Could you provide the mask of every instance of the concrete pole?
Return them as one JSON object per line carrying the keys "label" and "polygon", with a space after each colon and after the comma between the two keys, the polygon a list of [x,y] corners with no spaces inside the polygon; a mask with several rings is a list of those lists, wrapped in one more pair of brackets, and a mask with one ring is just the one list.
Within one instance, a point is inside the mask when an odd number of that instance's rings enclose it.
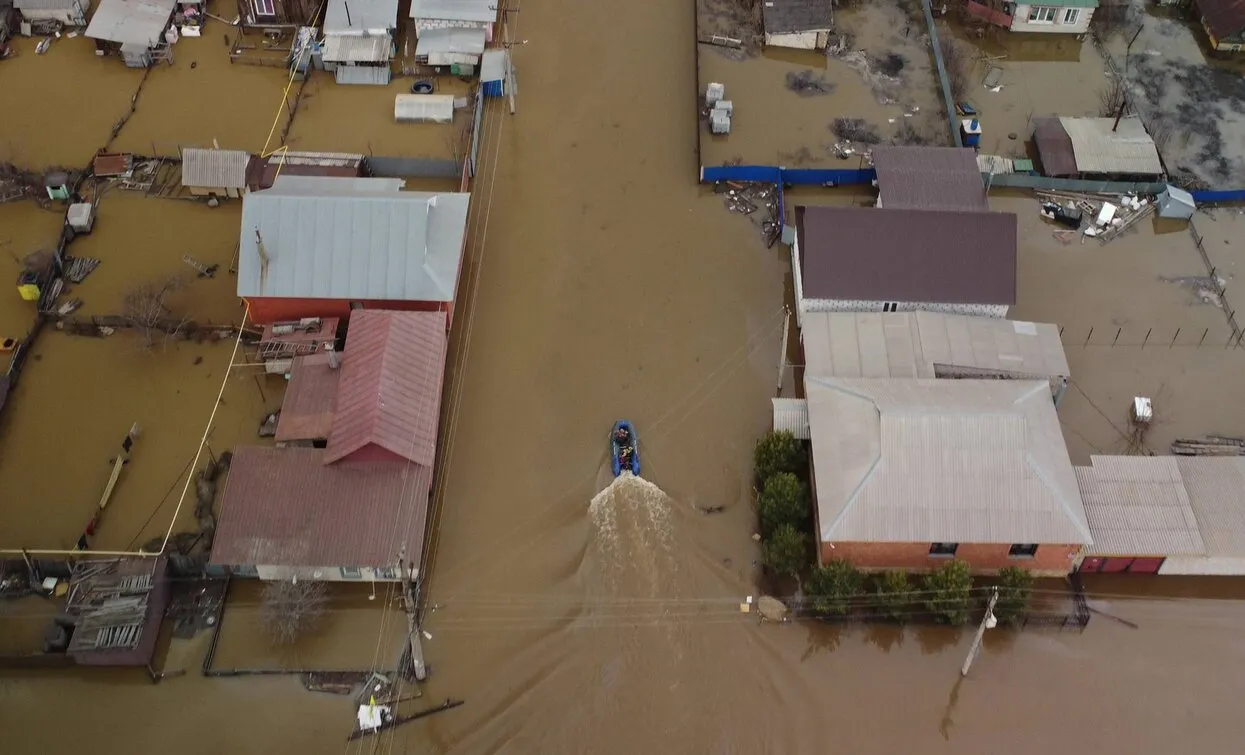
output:
{"label": "concrete pole", "polygon": [[781,348],[778,360],[776,396],[782,396],[783,379],[786,365],[786,357],[788,348],[790,317],[791,313],[789,308],[784,308],[784,315]]}
{"label": "concrete pole", "polygon": [[998,599],[998,592],[996,587],[993,591],[981,623],[978,628],[975,638],[963,665],[961,671],[962,676],[966,676],[980,649],[986,629],[988,628],[993,618],[993,611]]}
{"label": "concrete pole", "polygon": [[424,681],[427,677],[427,673],[419,627],[417,623],[415,605],[411,595],[410,587],[411,581],[410,569],[406,563],[404,546],[399,561],[399,572],[404,610],[406,614],[412,666],[417,681]]}

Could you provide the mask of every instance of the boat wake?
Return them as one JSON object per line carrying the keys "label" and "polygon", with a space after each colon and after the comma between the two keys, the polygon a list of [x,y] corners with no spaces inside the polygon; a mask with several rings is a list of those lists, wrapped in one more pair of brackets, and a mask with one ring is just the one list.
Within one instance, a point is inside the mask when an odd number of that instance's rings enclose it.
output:
{"label": "boat wake", "polygon": [[590,501],[589,510],[595,536],[595,544],[605,579],[613,589],[627,593],[654,596],[660,594],[663,581],[670,576],[667,572],[674,567],[672,542],[671,499],[659,486],[624,471]]}

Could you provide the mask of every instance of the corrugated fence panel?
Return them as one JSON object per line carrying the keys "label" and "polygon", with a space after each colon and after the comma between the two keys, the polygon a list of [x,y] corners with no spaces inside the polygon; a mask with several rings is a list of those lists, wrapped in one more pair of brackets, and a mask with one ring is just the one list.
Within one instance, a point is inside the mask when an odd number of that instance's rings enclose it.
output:
{"label": "corrugated fence panel", "polygon": [[701,182],[733,181],[781,183],[795,185],[855,185],[872,183],[876,176],[874,169],[786,169],[773,166],[717,166],[701,168]]}
{"label": "corrugated fence panel", "polygon": [[1031,188],[1096,193],[1126,193],[1130,192],[1151,193],[1159,193],[1166,187],[1166,183],[1156,182],[1133,183],[1063,179],[1016,173],[1010,174],[983,174],[983,178],[991,188],[998,187]]}
{"label": "corrugated fence panel", "polygon": [[1196,191],[1190,192],[1195,202],[1200,203],[1231,202],[1236,202],[1245,201],[1245,189],[1240,189],[1236,190],[1212,190]]}
{"label": "corrugated fence panel", "polygon": [[701,182],[734,181],[749,181],[779,183],[781,176],[781,169],[771,166],[748,166],[738,165],[734,166],[701,167]]}
{"label": "corrugated fence panel", "polygon": [[461,163],[451,159],[400,157],[368,156],[365,161],[371,176],[381,178],[458,178],[461,174]]}

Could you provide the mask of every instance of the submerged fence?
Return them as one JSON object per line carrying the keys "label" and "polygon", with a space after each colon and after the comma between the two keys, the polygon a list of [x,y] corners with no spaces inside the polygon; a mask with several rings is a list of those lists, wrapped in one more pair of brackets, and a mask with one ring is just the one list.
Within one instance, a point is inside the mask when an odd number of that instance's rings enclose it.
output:
{"label": "submerged fence", "polygon": [[782,185],[800,185],[833,186],[872,184],[876,177],[876,172],[873,168],[865,169],[791,169],[774,166],[755,166],[736,165],[728,166],[700,167],[700,182],[738,181],[743,182],[764,182]]}

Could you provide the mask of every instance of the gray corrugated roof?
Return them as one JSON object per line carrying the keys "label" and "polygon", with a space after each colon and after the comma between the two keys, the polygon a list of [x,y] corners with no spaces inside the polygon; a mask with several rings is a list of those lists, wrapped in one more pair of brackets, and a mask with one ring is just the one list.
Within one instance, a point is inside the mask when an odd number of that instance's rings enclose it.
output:
{"label": "gray corrugated roof", "polygon": [[505,75],[506,69],[506,62],[510,51],[503,49],[487,50],[483,53],[479,75],[480,81],[485,82],[501,81]]}
{"label": "gray corrugated roof", "polygon": [[1114,118],[1083,117],[1079,118],[1063,117],[1059,119],[1072,144],[1078,172],[1093,174],[1159,175],[1163,172],[1156,146],[1138,117],[1132,116],[1120,119],[1117,127]]}
{"label": "gray corrugated roof", "polygon": [[398,0],[348,0],[348,9],[346,0],[328,0],[324,19],[323,30],[326,35],[337,34],[344,31],[378,31],[395,29],[398,15]]}
{"label": "gray corrugated roof", "polygon": [[763,0],[763,17],[764,29],[767,34],[784,34],[828,30],[833,28],[833,0]]}
{"label": "gray corrugated roof", "polygon": [[182,152],[182,184],[187,187],[210,188],[220,187],[227,188],[242,188],[246,186],[247,170],[251,155],[247,152],[240,150],[185,148]]}
{"label": "gray corrugated roof", "polygon": [[1185,555],[1204,555],[1206,549],[1176,458],[1168,456],[1091,456],[1091,467],[1076,467],[1076,474],[1094,543],[1086,552],[1093,555],[1152,556]]}
{"label": "gray corrugated roof", "polygon": [[496,23],[500,4],[495,0],[412,0],[410,14],[413,19],[468,21],[478,23]]}
{"label": "gray corrugated roof", "polygon": [[1177,461],[1189,499],[1190,505],[1198,522],[1208,556],[1245,556],[1245,457],[1180,457]]}
{"label": "gray corrugated roof", "polygon": [[83,13],[89,6],[89,0],[54,0],[14,0],[12,6],[19,10],[76,10],[80,9]]}
{"label": "gray corrugated roof", "polygon": [[805,380],[810,420],[814,475],[822,541],[1086,544],[1092,542],[1075,477],[1046,381],[857,379],[809,378]]}
{"label": "gray corrugated roof", "polygon": [[392,41],[388,34],[364,36],[340,35],[329,33],[325,38],[322,55],[323,59],[330,62],[365,63],[383,62],[390,59],[392,51]]}
{"label": "gray corrugated roof", "polygon": [[[316,178],[288,183],[280,176],[273,188],[248,194],[243,200],[237,293],[241,297],[285,297],[365,300],[452,301],[455,295],[469,200],[469,194],[359,190],[370,185],[351,178]],[[261,264],[257,232],[262,240],[268,264]],[[376,187],[393,186],[382,178]]]}
{"label": "gray corrugated roof", "polygon": [[809,440],[809,426],[807,402],[803,399],[773,398],[772,402],[773,412],[773,431],[777,432],[782,431],[790,432],[796,438],[802,440]]}
{"label": "gray corrugated roof", "polygon": [[85,32],[85,37],[118,43],[151,47],[162,41],[162,35],[172,15],[176,0],[101,0],[92,16]]}
{"label": "gray corrugated roof", "polygon": [[897,313],[848,313],[808,312],[803,315],[801,334],[807,375],[852,378],[940,378],[950,367],[1002,374],[1017,378],[1046,379],[1070,375],[1057,325],[927,312]]}
{"label": "gray corrugated roof", "polygon": [[484,52],[486,41],[486,33],[484,29],[453,28],[428,30],[419,34],[416,49],[416,56],[423,56],[439,53],[454,53],[474,55],[480,55]]}
{"label": "gray corrugated roof", "polygon": [[908,209],[984,211],[989,209],[975,150],[966,148],[905,146],[879,146],[873,149],[873,160],[877,175],[880,199],[883,207],[894,209]]}

